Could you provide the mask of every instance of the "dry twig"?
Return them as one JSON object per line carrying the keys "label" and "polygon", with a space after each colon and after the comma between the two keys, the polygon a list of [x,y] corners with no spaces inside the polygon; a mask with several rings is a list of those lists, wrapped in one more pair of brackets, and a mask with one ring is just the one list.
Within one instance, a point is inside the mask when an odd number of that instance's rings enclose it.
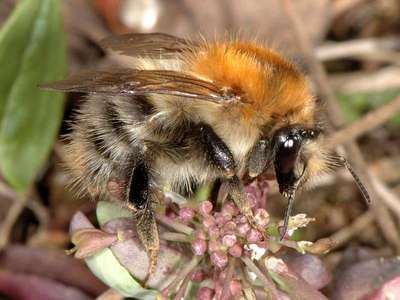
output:
{"label": "dry twig", "polygon": [[1,224],[0,229],[0,250],[5,248],[8,245],[13,227],[22,211],[23,211],[28,200],[28,198],[25,194],[15,199],[7,213],[7,214],[4,220]]}
{"label": "dry twig", "polygon": [[[290,0],[283,0],[284,10],[304,57],[306,63],[310,70],[311,75],[317,86],[321,97],[326,105],[328,112],[327,116],[334,128],[338,128],[344,126],[344,119],[341,111],[338,105],[334,94],[328,83],[327,75],[322,65],[316,57],[311,43],[307,34],[303,29],[304,27],[295,10]],[[400,238],[395,223],[386,206],[381,204],[385,203],[381,198],[386,196],[377,191],[373,182],[373,178],[378,181],[380,180],[370,172],[366,164],[358,147],[354,142],[349,142],[345,147],[348,159],[360,176],[369,192],[374,200],[371,206],[375,219],[381,230],[386,240],[400,252]]]}
{"label": "dry twig", "polygon": [[[387,57],[388,52],[396,51],[400,46],[400,39],[397,37],[386,37],[382,38],[369,38],[353,40],[349,41],[325,44],[318,47],[316,54],[319,59],[323,61],[330,60],[353,57],[378,58],[377,53],[385,53]],[[381,58],[388,60],[392,57]]]}
{"label": "dry twig", "polygon": [[347,242],[354,236],[355,236],[369,225],[374,221],[374,213],[372,210],[368,210],[357,218],[354,222],[338,231],[329,237],[329,239],[333,240],[334,242],[332,250],[339,247],[343,245]]}
{"label": "dry twig", "polygon": [[327,141],[328,148],[333,148],[339,145],[347,143],[359,137],[365,133],[372,130],[381,125],[389,120],[394,116],[400,111],[400,96],[388,103],[367,114],[358,120],[338,131],[332,134]]}

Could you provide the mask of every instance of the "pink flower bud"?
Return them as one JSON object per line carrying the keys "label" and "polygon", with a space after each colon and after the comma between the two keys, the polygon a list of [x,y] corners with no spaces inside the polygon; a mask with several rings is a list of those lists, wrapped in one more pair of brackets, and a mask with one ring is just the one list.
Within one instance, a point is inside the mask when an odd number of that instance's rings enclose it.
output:
{"label": "pink flower bud", "polygon": [[213,208],[213,206],[211,202],[209,201],[203,201],[199,204],[198,209],[199,207],[199,212],[202,216],[206,216],[209,215]]}
{"label": "pink flower bud", "polygon": [[191,221],[193,218],[195,214],[195,212],[192,208],[186,207],[184,207],[179,210],[179,216],[182,221]]}
{"label": "pink flower bud", "polygon": [[192,275],[191,280],[195,282],[200,282],[204,280],[205,278],[205,274],[203,270],[196,270]]}
{"label": "pink flower bud", "polygon": [[201,239],[197,239],[193,241],[192,242],[192,250],[195,255],[202,255],[206,252],[207,248],[207,242],[205,240]]}
{"label": "pink flower bud", "polygon": [[227,213],[233,216],[236,216],[239,212],[239,210],[232,202],[228,201],[223,204],[222,211],[223,214]]}
{"label": "pink flower bud", "polygon": [[221,244],[219,241],[215,240],[210,240],[208,244],[208,252],[210,252],[211,253],[216,251],[220,249],[222,245]]}
{"label": "pink flower bud", "polygon": [[226,266],[228,262],[228,257],[226,253],[222,251],[219,250],[214,252],[210,256],[212,264],[218,268],[222,269],[222,268],[226,267]]}
{"label": "pink flower bud", "polygon": [[197,239],[201,239],[206,240],[206,235],[204,231],[203,230],[199,230],[195,232],[195,238]]}
{"label": "pink flower bud", "polygon": [[255,212],[255,216],[254,216],[256,223],[262,227],[266,227],[268,225],[269,221],[269,216],[268,212],[264,209],[262,208],[258,208]]}
{"label": "pink flower bud", "polygon": [[203,226],[206,228],[208,228],[215,225],[216,221],[215,223],[215,218],[212,216],[205,216],[203,220],[202,221]]}
{"label": "pink flower bud", "polygon": [[166,216],[171,219],[174,220],[177,218],[176,212],[175,214],[173,211],[171,211],[167,213]]}
{"label": "pink flower bud", "polygon": [[215,213],[214,215],[217,226],[221,227],[222,226],[226,223],[226,220],[222,214],[223,213]]}
{"label": "pink flower bud", "polygon": [[242,223],[247,223],[248,221],[247,217],[243,215],[241,216],[240,217],[239,222]]}
{"label": "pink flower bud", "polygon": [[224,283],[224,282],[226,279],[226,273],[225,271],[221,271],[218,275],[218,279],[220,283]]}
{"label": "pink flower bud", "polygon": [[236,235],[232,234],[227,234],[222,237],[222,244],[227,247],[231,247],[236,243],[237,239]]}
{"label": "pink flower bud", "polygon": [[198,290],[197,295],[197,300],[212,300],[214,295],[214,290],[210,288],[206,287],[202,287]]}
{"label": "pink flower bud", "polygon": [[220,229],[216,226],[212,226],[208,228],[208,233],[211,239],[212,238],[217,239],[219,237],[220,233]]}
{"label": "pink flower bud", "polygon": [[237,230],[240,235],[245,236],[247,233],[251,228],[250,224],[246,222],[246,223],[239,224],[237,227]]}
{"label": "pink flower bud", "polygon": [[237,297],[241,295],[242,290],[242,286],[240,281],[233,279],[230,283],[229,287],[231,295],[234,297]]}
{"label": "pink flower bud", "polygon": [[226,232],[231,232],[236,230],[236,223],[232,221],[228,221],[228,223],[227,221],[223,227],[223,231]]}
{"label": "pink flower bud", "polygon": [[251,243],[256,243],[262,239],[262,234],[258,231],[252,228],[251,228],[249,232],[247,234],[247,240]]}
{"label": "pink flower bud", "polygon": [[223,216],[225,222],[232,220],[232,214],[228,212],[222,212],[222,216]]}
{"label": "pink flower bud", "polygon": [[228,250],[229,254],[233,256],[234,257],[241,257],[243,250],[242,246],[239,244],[237,243],[235,244]]}

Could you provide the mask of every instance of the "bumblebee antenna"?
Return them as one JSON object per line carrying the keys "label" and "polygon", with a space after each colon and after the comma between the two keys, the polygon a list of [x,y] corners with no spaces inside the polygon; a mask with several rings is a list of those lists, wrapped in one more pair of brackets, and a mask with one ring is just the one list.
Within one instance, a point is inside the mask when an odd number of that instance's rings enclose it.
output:
{"label": "bumblebee antenna", "polygon": [[283,226],[279,228],[280,234],[280,241],[282,241],[287,231],[290,217],[291,215],[292,210],[294,201],[294,193],[289,193],[288,196],[288,204],[285,213],[284,218],[284,222]]}
{"label": "bumblebee antenna", "polygon": [[361,181],[359,177],[354,170],[347,160],[344,157],[340,156],[339,157],[339,158],[342,163],[350,173],[352,176],[356,184],[364,199],[367,204],[369,204],[371,203],[371,199],[367,190]]}

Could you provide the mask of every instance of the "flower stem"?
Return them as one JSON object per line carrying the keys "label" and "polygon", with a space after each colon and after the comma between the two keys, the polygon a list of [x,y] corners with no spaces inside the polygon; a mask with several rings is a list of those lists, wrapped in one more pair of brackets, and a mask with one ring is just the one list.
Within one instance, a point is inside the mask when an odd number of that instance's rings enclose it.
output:
{"label": "flower stem", "polygon": [[268,290],[268,292],[272,297],[272,299],[279,299],[278,296],[278,292],[276,287],[272,280],[265,275],[254,263],[249,257],[245,256],[244,256],[240,258],[250,270],[250,271],[254,272]]}
{"label": "flower stem", "polygon": [[195,269],[201,260],[203,256],[193,256],[192,260],[186,265],[176,277],[166,288],[162,290],[161,294],[167,297],[168,297],[172,290],[174,290],[180,283],[183,280]]}
{"label": "flower stem", "polygon": [[188,235],[182,233],[170,232],[164,232],[160,234],[160,238],[167,241],[178,242],[190,242],[190,239]]}
{"label": "flower stem", "polygon": [[157,215],[157,220],[164,225],[173,229],[178,232],[183,233],[187,235],[189,235],[193,233],[194,229],[180,222],[173,220],[170,218],[166,216],[161,215]]}
{"label": "flower stem", "polygon": [[228,300],[230,297],[230,285],[233,275],[235,267],[235,258],[231,257],[230,256],[228,264],[227,269],[226,277],[222,292],[220,300]]}

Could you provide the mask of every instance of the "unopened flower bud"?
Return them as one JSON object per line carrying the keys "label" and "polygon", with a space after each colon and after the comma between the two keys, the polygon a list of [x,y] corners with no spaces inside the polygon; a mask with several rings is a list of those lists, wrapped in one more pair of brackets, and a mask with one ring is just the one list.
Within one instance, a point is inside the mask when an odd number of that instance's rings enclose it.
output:
{"label": "unopened flower bud", "polygon": [[239,210],[232,202],[228,201],[224,203],[222,207],[222,213],[228,213],[233,216],[236,216],[239,212]]}
{"label": "unopened flower bud", "polygon": [[205,274],[203,270],[196,270],[191,277],[191,280],[195,282],[200,282],[204,280],[205,278]]}
{"label": "unopened flower bud", "polygon": [[232,221],[228,221],[228,223],[227,221],[223,227],[223,231],[226,232],[231,232],[235,231],[237,226],[236,227],[236,223]]}
{"label": "unopened flower bud", "polygon": [[195,238],[197,239],[201,239],[206,240],[206,235],[204,231],[203,230],[199,230],[195,232]]}
{"label": "unopened flower bud", "polygon": [[229,254],[233,256],[234,257],[241,257],[242,253],[243,253],[243,249],[241,245],[237,243],[235,244],[228,250]]}
{"label": "unopened flower bud", "polygon": [[218,268],[222,269],[223,268],[227,265],[228,261],[228,257],[226,253],[220,250],[213,252],[210,257],[211,259],[212,264]]}
{"label": "unopened flower bud", "polygon": [[221,227],[222,226],[226,223],[226,220],[222,214],[223,213],[215,213],[214,215],[217,226]]}
{"label": "unopened flower bud", "polygon": [[253,228],[251,228],[249,232],[247,234],[247,240],[251,243],[256,243],[262,239],[262,237],[261,233]]}
{"label": "unopened flower bud", "polygon": [[268,212],[264,209],[262,208],[258,208],[255,212],[254,218],[256,223],[262,227],[266,227],[268,225],[269,221],[269,216]]}
{"label": "unopened flower bud", "polygon": [[195,212],[192,208],[186,207],[184,207],[179,210],[179,216],[181,220],[187,222],[192,220],[195,214]]}
{"label": "unopened flower bud", "polygon": [[214,252],[220,249],[221,247],[221,245],[219,241],[215,240],[210,240],[208,243],[208,252]]}
{"label": "unopened flower bud", "polygon": [[201,239],[195,239],[192,243],[192,250],[195,255],[202,255],[206,252],[207,248],[207,242],[205,240]]}
{"label": "unopened flower bud", "polygon": [[199,205],[199,213],[204,216],[205,216],[209,215],[213,208],[213,206],[211,202],[209,201],[202,201]]}
{"label": "unopened flower bud", "polygon": [[214,217],[212,216],[205,216],[203,220],[202,221],[203,226],[206,228],[208,228],[215,225],[216,222]]}
{"label": "unopened flower bud", "polygon": [[216,226],[212,226],[208,228],[208,233],[211,239],[212,238],[217,239],[220,235],[220,229]]}
{"label": "unopened flower bud", "polygon": [[238,280],[233,279],[230,283],[229,287],[231,295],[234,297],[237,297],[241,295],[242,291],[242,286],[240,281]]}
{"label": "unopened flower bud", "polygon": [[246,223],[239,224],[237,227],[237,231],[240,235],[245,236],[251,228],[250,224],[246,222]]}
{"label": "unopened flower bud", "polygon": [[208,287],[202,287],[198,290],[197,295],[197,300],[212,300],[214,295],[214,290]]}
{"label": "unopened flower bud", "polygon": [[222,237],[222,244],[227,247],[231,247],[236,243],[237,239],[236,235],[232,234],[227,234]]}

